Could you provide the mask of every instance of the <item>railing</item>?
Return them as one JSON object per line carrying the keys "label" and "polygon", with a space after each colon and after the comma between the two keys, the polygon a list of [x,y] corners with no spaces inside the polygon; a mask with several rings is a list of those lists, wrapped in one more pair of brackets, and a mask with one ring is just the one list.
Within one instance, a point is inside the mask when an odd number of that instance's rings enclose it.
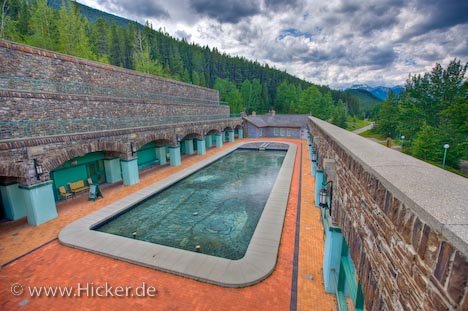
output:
{"label": "railing", "polygon": [[0,122],[0,140],[7,140],[24,138],[41,137],[55,135],[73,134],[78,133],[96,132],[108,130],[115,130],[129,128],[138,128],[178,123],[217,120],[222,120],[232,118],[240,118],[240,114],[233,114],[229,115],[191,115],[169,116],[139,116],[115,118],[85,118],[65,120],[12,121],[8,122]]}
{"label": "railing", "polygon": [[206,99],[200,99],[177,96],[160,93],[149,93],[141,92],[125,89],[116,89],[107,87],[103,87],[82,83],[60,82],[48,80],[34,79],[23,77],[3,75],[0,75],[0,88],[22,91],[49,92],[82,95],[108,96],[113,97],[135,99],[162,100],[166,100],[175,101],[181,104],[191,104],[228,105],[228,103],[223,101],[218,101]]}

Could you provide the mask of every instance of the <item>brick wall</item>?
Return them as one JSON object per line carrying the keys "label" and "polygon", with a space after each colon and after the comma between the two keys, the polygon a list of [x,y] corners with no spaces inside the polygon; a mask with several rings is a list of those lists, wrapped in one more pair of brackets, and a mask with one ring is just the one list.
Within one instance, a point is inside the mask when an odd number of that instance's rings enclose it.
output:
{"label": "brick wall", "polygon": [[[455,246],[451,239],[444,236],[415,212],[415,207],[405,203],[400,194],[385,187],[379,178],[352,156],[332,137],[312,122],[308,123],[319,155],[319,166],[323,167],[324,158],[335,160],[335,178],[333,186],[332,218],[334,223],[341,228],[346,240],[362,286],[367,310],[468,310],[468,263],[466,254]],[[419,186],[424,188],[424,179]]]}
{"label": "brick wall", "polygon": [[229,107],[222,105],[210,105],[196,104],[192,105],[183,103],[172,103],[165,100],[150,100],[128,99],[105,97],[60,94],[19,92],[0,89],[0,99],[2,102],[0,109],[0,121],[39,120],[62,120],[80,118],[110,118],[140,116],[164,116],[187,115],[229,115]]}
{"label": "brick wall", "polygon": [[[80,83],[92,86],[111,88],[117,90],[127,90],[142,93],[159,93],[196,99],[219,101],[219,93],[214,90],[176,81],[139,73],[134,71],[90,61],[66,55],[6,41],[0,39],[0,75],[6,75],[41,80],[57,81],[63,83]],[[30,83],[23,83],[16,81],[8,86],[19,89],[31,87]],[[48,87],[46,91],[51,91]]]}

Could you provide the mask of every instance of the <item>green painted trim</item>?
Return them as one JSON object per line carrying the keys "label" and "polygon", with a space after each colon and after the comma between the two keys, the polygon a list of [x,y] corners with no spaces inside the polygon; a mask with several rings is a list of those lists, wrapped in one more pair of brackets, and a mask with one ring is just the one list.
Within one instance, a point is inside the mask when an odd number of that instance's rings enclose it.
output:
{"label": "green painted trim", "polygon": [[120,159],[120,161],[125,162],[129,162],[137,160],[137,157],[135,157],[135,158],[127,160],[128,159]]}
{"label": "green painted trim", "polygon": [[342,274],[344,277],[344,284],[347,288],[349,294],[353,301],[354,303],[356,300],[357,284],[355,280],[356,277],[353,271],[352,263],[350,263],[346,255],[341,257],[340,275]]}
{"label": "green painted trim", "polygon": [[169,146],[169,150],[170,149],[180,148],[180,145],[176,145],[178,146]]}
{"label": "green painted trim", "polygon": [[35,188],[39,188],[45,186],[46,186],[53,183],[53,181],[46,181],[44,182],[32,185],[26,185],[20,184],[19,187],[21,189],[25,189],[30,190]]}
{"label": "green painted trim", "polygon": [[338,310],[341,311],[348,311],[346,299],[346,297],[343,291],[337,291],[336,298],[337,296],[337,302]]}
{"label": "green painted trim", "polygon": [[329,232],[330,231],[341,233],[343,231],[338,227],[334,226],[330,226],[329,228]]}

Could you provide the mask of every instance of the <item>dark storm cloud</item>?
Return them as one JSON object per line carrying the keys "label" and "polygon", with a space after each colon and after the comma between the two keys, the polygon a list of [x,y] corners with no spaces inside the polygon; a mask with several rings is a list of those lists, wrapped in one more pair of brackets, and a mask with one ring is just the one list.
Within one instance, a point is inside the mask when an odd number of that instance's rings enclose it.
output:
{"label": "dark storm cloud", "polygon": [[399,0],[391,0],[387,1],[372,2],[364,1],[342,1],[338,6],[331,9],[327,8],[325,11],[324,21],[326,26],[333,27],[342,27],[344,24],[349,23],[351,31],[367,36],[373,33],[373,32],[389,28],[399,23],[398,16],[402,8],[403,1]]}
{"label": "dark storm cloud", "polygon": [[329,62],[337,62],[346,58],[346,51],[344,47],[340,46],[335,46],[332,50],[328,51],[317,49],[311,51],[304,57],[303,57],[301,61],[305,64],[309,63],[310,62],[320,63]]}
{"label": "dark storm cloud", "polygon": [[124,13],[126,15],[130,15],[145,18],[169,18],[169,13],[161,5],[154,1],[140,0],[97,0],[98,3],[107,9],[114,12]]}
{"label": "dark storm cloud", "polygon": [[352,68],[364,66],[368,66],[375,69],[380,68],[384,68],[392,64],[397,59],[397,54],[391,46],[370,47],[365,49],[355,49],[338,44],[329,49],[322,49],[320,48],[310,49],[305,53],[304,51],[300,57],[300,61],[305,64],[312,62],[317,63],[323,63],[336,64]]}
{"label": "dark storm cloud", "polygon": [[260,5],[259,1],[243,0],[191,0],[190,5],[193,10],[201,15],[210,17],[217,20],[222,23],[238,23],[242,19],[260,13]]}
{"label": "dark storm cloud", "polygon": [[415,8],[421,15],[425,17],[423,21],[417,24],[411,28],[403,35],[402,40],[428,33],[429,32],[435,30],[444,30],[457,25],[468,23],[468,1],[458,0],[438,0],[434,1],[418,0],[415,4]]}
{"label": "dark storm cloud", "polygon": [[370,66],[376,68],[384,68],[390,65],[395,61],[397,57],[397,53],[395,51],[392,46],[384,45],[386,46],[375,47],[371,47],[363,51],[358,53],[353,61],[353,64],[359,66]]}
{"label": "dark storm cloud", "polygon": [[284,7],[291,7],[296,6],[299,1],[297,0],[265,0],[264,2],[266,7],[268,8],[272,8],[276,9]]}

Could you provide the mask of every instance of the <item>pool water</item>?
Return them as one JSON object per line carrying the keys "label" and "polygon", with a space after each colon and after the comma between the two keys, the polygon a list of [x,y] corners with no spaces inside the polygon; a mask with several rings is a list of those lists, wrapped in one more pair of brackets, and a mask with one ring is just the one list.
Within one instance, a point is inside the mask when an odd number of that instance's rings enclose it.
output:
{"label": "pool water", "polygon": [[215,162],[134,206],[94,229],[99,231],[149,242],[234,260],[240,259],[244,256],[285,157],[286,151],[260,151],[238,149]]}

